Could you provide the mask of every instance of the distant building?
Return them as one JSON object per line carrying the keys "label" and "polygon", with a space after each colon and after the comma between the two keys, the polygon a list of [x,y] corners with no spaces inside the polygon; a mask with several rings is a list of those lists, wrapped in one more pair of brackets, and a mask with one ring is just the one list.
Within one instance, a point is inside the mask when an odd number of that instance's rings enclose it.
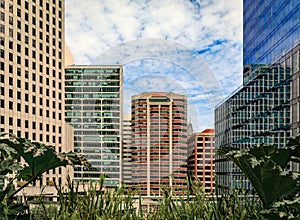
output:
{"label": "distant building", "polygon": [[[216,107],[215,114],[215,143],[216,149],[222,146],[228,145],[240,148],[247,148],[264,143],[275,145],[279,147],[284,146],[290,137],[299,134],[300,103],[299,98],[300,93],[299,88],[299,47],[300,32],[298,18],[300,3],[294,0],[280,1],[273,0],[260,2],[256,1],[244,0],[244,47],[243,62],[244,66],[243,77],[243,85]],[[218,187],[237,188],[251,189],[251,186],[239,169],[231,162],[223,158],[216,156],[215,166],[216,170]],[[294,170],[300,170],[295,163],[290,166]]]}
{"label": "distant building", "polygon": [[132,146],[133,172],[132,177],[133,183],[138,189],[140,194],[149,196],[162,194],[162,187],[170,187],[173,193],[182,193],[184,188],[186,188],[187,166],[187,100],[186,96],[167,92],[150,92],[139,95],[132,96],[132,125],[133,133]]}
{"label": "distant building", "polygon": [[205,192],[214,192],[214,129],[206,129],[199,133],[195,133],[188,138],[188,172],[190,176],[193,181],[199,181],[205,188]]}
{"label": "distant building", "polygon": [[[71,151],[73,146],[73,133],[72,128],[65,123],[64,116],[65,112],[64,101],[64,18],[65,13],[64,6],[64,1],[60,0],[52,1],[36,1],[20,0],[16,1],[0,0],[0,132],[11,133],[17,136],[53,146],[57,152],[64,152]],[[73,168],[69,168],[59,167],[44,174],[42,178],[26,189],[25,194],[30,195],[34,194],[40,195],[41,186],[48,186],[54,182],[57,184],[65,184],[67,175],[73,176]],[[52,187],[46,187],[44,192],[51,196],[56,190],[47,191]]]}
{"label": "distant building", "polygon": [[122,90],[122,66],[77,66],[75,65],[66,67],[65,86],[66,84],[66,121],[70,123],[74,129],[74,151],[82,154],[86,156],[92,166],[92,170],[86,170],[82,167],[75,167],[74,174],[75,181],[98,181],[100,174],[105,174],[105,184],[109,186],[116,186],[121,183],[122,171],[121,165],[122,163]]}
{"label": "distant building", "polygon": [[126,186],[130,186],[132,182],[132,147],[131,149],[132,137],[131,118],[131,114],[124,114],[123,117],[123,148],[122,146],[123,151],[122,155],[123,161],[122,159],[123,167],[123,181]]}
{"label": "distant building", "polygon": [[192,124],[189,120],[188,122],[187,129],[187,133],[188,137],[192,135],[194,132]]}

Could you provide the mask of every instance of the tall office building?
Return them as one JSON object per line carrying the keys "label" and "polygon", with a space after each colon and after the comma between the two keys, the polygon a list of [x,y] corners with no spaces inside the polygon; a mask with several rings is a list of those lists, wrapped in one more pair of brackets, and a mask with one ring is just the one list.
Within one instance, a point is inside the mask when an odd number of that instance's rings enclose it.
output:
{"label": "tall office building", "polygon": [[122,76],[122,66],[75,66],[68,66],[65,71],[66,97],[66,121],[70,123],[74,129],[74,151],[81,153],[86,156],[92,166],[91,170],[86,170],[82,167],[75,167],[74,172],[74,177],[75,181],[98,181],[101,174],[105,174],[105,184],[108,186],[116,186],[120,184],[122,175],[122,168],[121,170],[122,159],[121,155],[122,151],[122,92],[123,85]]}
{"label": "tall office building", "polygon": [[[260,2],[244,0],[244,59],[243,86],[237,90],[220,104],[215,111],[215,144],[216,148],[226,145],[230,145],[240,148],[244,148],[263,143],[275,145],[279,147],[284,145],[290,136],[299,134],[299,108],[299,97],[300,93],[299,88],[299,50],[300,46],[299,41],[299,9],[300,5],[299,1],[290,0],[286,1],[268,1]],[[217,156],[215,162],[218,184],[229,188],[238,187],[249,189],[251,188],[250,184],[238,169],[230,162]],[[300,170],[294,163],[292,165],[292,170]]]}
{"label": "tall office building", "polygon": [[[72,149],[72,129],[66,125],[64,118],[65,111],[64,106],[64,0],[49,1],[33,0],[0,0],[0,126],[1,132],[12,133],[19,137],[27,138],[33,141],[41,142],[47,145],[53,145],[58,152],[68,151]],[[58,184],[62,184],[66,182],[67,168],[58,168],[52,170],[45,174],[41,180],[36,182],[36,186],[40,191],[39,185],[46,185],[53,181]]]}
{"label": "tall office building", "polygon": [[262,1],[244,0],[243,3],[243,65],[245,66],[251,64],[269,64],[274,62],[281,55],[286,53],[286,51],[294,47],[299,42],[300,34],[299,28],[300,24],[299,19],[299,10],[300,4],[298,0],[293,0],[277,1],[279,0]]}
{"label": "tall office building", "polygon": [[131,149],[132,137],[131,118],[131,114],[124,114],[123,117],[123,137],[122,135],[123,141],[123,145],[122,149],[123,149],[122,155],[123,159],[123,182],[124,182],[126,186],[130,186],[132,182],[132,147]]}
{"label": "tall office building", "polygon": [[[215,113],[216,147],[227,145],[243,149],[262,144],[266,144],[275,145],[279,147],[283,146],[291,135],[290,104],[290,85],[291,77],[289,68],[285,68],[279,64],[256,67],[252,74],[257,76],[242,87],[215,109]],[[250,184],[239,170],[235,167],[233,163],[217,156],[216,159],[216,170],[219,184],[229,188],[241,188],[250,189]]]}
{"label": "tall office building", "polygon": [[206,129],[201,132],[192,134],[188,139],[188,173],[193,181],[199,181],[203,185],[206,192],[214,192],[214,129]]}
{"label": "tall office building", "polygon": [[187,100],[186,96],[167,92],[149,92],[139,95],[132,96],[132,130],[133,134],[132,145],[133,172],[132,177],[133,182],[138,188],[140,194],[150,196],[162,194],[162,187],[170,187],[173,193],[184,193],[183,188],[186,188],[187,164]]}

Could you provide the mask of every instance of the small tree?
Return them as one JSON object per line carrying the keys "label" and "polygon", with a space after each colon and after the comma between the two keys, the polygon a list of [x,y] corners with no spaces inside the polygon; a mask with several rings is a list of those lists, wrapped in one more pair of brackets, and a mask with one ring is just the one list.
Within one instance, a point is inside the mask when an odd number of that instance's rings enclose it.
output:
{"label": "small tree", "polygon": [[[89,166],[89,164],[85,157],[82,156],[73,152],[63,153],[59,153],[55,151],[54,147],[44,145],[44,144],[33,142],[23,138],[18,138],[13,135],[0,134],[0,182],[2,184],[0,188],[0,219],[8,219],[8,216],[16,216],[25,214],[27,208],[24,204],[16,202],[16,197],[17,193],[36,180],[41,177],[43,173],[50,170],[61,166],[74,165],[80,165]],[[16,180],[21,180],[25,183],[16,189],[13,183]],[[8,179],[8,173],[14,173],[13,178]],[[22,164],[19,162],[21,158],[26,162]],[[8,184],[3,185],[6,179]]]}

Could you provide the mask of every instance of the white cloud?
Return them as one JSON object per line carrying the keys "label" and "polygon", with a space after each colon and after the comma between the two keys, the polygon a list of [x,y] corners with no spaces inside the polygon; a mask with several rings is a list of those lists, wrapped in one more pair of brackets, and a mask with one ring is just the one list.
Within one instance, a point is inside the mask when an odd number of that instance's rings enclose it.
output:
{"label": "white cloud", "polygon": [[[132,61],[124,67],[125,87],[125,103],[131,103],[127,95],[141,93],[143,89],[166,90],[188,94],[192,103],[196,103],[194,110],[189,113],[198,118],[196,127],[200,130],[213,122],[213,108],[206,99],[219,99],[232,91],[241,84],[242,64],[241,60],[242,48],[242,22],[242,4],[240,0],[200,0],[196,1],[174,0],[154,0],[150,1],[144,0],[124,0],[120,1],[100,0],[65,0],[66,6],[66,41],[73,54],[76,64],[90,64],[100,55],[123,43],[147,38],[166,39],[190,49],[195,52],[190,54],[192,60],[201,56],[208,64],[210,70],[201,69],[197,62],[189,64],[180,63],[187,54],[180,54],[175,51],[168,51],[168,44],[159,45],[161,52],[165,53],[160,57],[178,56],[178,61],[171,62],[165,59],[160,59],[156,53],[156,60]],[[133,53],[136,48],[124,48],[120,55],[119,59],[124,59],[124,55]],[[191,69],[198,70],[197,74],[211,74],[215,77],[202,77],[200,82]],[[223,94],[215,93],[216,89],[212,89],[216,81]],[[190,69],[181,69],[188,65]],[[145,87],[133,87],[139,84]],[[157,76],[149,80],[153,75]],[[205,85],[210,89],[204,89]]]}

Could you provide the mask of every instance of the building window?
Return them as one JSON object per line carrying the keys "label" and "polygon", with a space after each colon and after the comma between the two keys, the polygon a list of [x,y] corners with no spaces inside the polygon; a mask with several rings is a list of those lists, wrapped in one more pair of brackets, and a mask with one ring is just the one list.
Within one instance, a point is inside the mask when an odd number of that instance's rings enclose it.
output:
{"label": "building window", "polygon": [[5,8],[5,0],[0,0],[0,8]]}
{"label": "building window", "polygon": [[27,101],[28,103],[29,99],[29,96],[26,92],[25,97],[25,101]]}
{"label": "building window", "polygon": [[9,37],[13,37],[13,29],[9,28]]}
{"label": "building window", "polygon": [[[17,15],[20,19],[21,15],[21,9],[18,8],[17,11]],[[18,25],[18,28],[21,29],[21,26]],[[18,23],[19,25],[19,20]]]}
{"label": "building window", "polygon": [[5,26],[2,24],[0,24],[0,33],[5,33]]}
{"label": "building window", "polygon": [[5,45],[5,41],[4,37],[0,37],[0,45],[3,46]]}
{"label": "building window", "polygon": [[13,90],[11,89],[9,89],[9,97],[13,98]]}
{"label": "building window", "polygon": [[5,70],[5,66],[4,62],[0,62],[0,69],[4,71]]}
{"label": "building window", "polygon": [[32,103],[36,103],[36,96],[32,95]]}
{"label": "building window", "polygon": [[9,61],[13,61],[13,53],[10,52],[9,55]]}
{"label": "building window", "polygon": [[9,117],[9,125],[12,126],[13,126],[13,118],[11,117]]}
{"label": "building window", "polygon": [[13,25],[13,17],[11,16],[9,16],[9,24],[12,25]]}
{"label": "building window", "polygon": [[17,82],[17,87],[20,88],[21,88],[21,80],[18,79]]}
{"label": "building window", "polygon": [[5,16],[4,12],[0,12],[0,19],[1,21],[5,21]]}
{"label": "building window", "polygon": [[9,101],[9,109],[12,110],[13,110],[13,102],[11,101]]}

